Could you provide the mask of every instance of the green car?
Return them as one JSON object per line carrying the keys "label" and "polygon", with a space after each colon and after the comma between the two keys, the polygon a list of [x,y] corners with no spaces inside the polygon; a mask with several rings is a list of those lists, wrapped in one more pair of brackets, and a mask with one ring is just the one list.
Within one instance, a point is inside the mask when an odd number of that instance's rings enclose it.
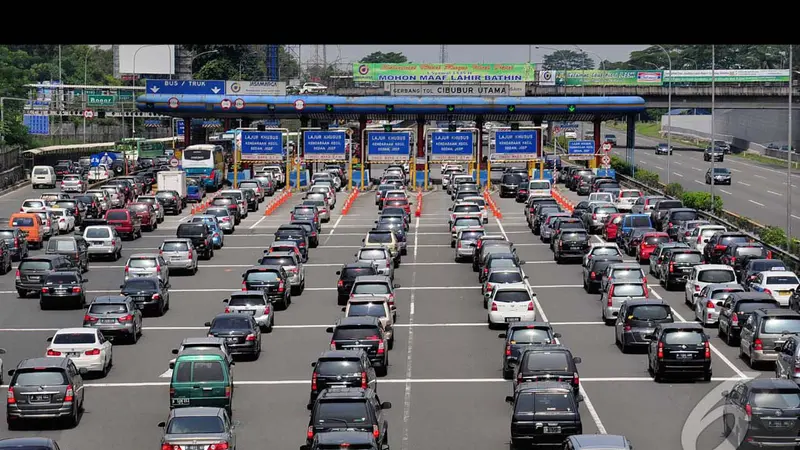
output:
{"label": "green car", "polygon": [[172,374],[170,386],[170,409],[185,407],[215,407],[224,408],[232,415],[233,380],[225,355],[208,348],[187,348],[177,357],[174,363],[170,363]]}

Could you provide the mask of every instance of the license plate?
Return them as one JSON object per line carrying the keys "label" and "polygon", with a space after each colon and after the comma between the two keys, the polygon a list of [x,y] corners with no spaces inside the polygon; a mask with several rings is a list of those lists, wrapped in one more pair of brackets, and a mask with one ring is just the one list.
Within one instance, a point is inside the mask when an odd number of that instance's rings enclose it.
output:
{"label": "license plate", "polygon": [[519,322],[520,320],[520,318],[518,317],[507,317],[506,319],[505,317],[505,322]]}
{"label": "license plate", "polygon": [[90,241],[90,244],[95,246],[99,246],[103,245],[103,242],[95,241]]}
{"label": "license plate", "polygon": [[74,358],[76,357],[80,357],[81,355],[81,353],[79,352],[67,352],[66,355],[68,357]]}
{"label": "license plate", "polygon": [[38,281],[42,278],[39,276],[28,276],[28,279],[34,281]]}
{"label": "license plate", "polygon": [[172,256],[170,259],[173,261],[177,261],[181,260],[181,257],[179,256]]}
{"label": "license plate", "polygon": [[116,319],[102,319],[101,318],[100,323],[105,324],[113,324],[117,322]]}
{"label": "license plate", "polygon": [[234,343],[238,342],[238,338],[234,337],[230,337],[225,340],[230,343]]}
{"label": "license plate", "polygon": [[60,288],[58,288],[54,291],[59,294],[63,294],[67,292],[66,289]]}
{"label": "license plate", "polygon": [[172,405],[177,405],[175,406],[184,405],[189,405],[190,403],[190,399],[188,398],[172,398]]}
{"label": "license plate", "polygon": [[783,290],[785,291],[778,291],[778,295],[790,295],[791,293],[791,291],[787,291]]}
{"label": "license plate", "polygon": [[206,446],[204,445],[182,445],[184,446],[179,446],[184,450],[205,450]]}
{"label": "license plate", "polygon": [[677,353],[676,356],[677,359],[681,359],[682,360],[687,359],[691,359],[693,355],[689,353]]}
{"label": "license plate", "polygon": [[29,397],[29,401],[32,402],[49,402],[50,400],[50,395],[48,394],[37,394],[35,395],[30,395]]}
{"label": "license plate", "polygon": [[561,427],[544,427],[542,431],[546,434],[556,434],[561,433]]}
{"label": "license plate", "polygon": [[768,423],[769,427],[780,428],[786,428],[791,426],[793,422],[793,421],[771,420]]}
{"label": "license plate", "polygon": [[255,315],[256,311],[257,310],[241,310],[240,312],[244,314],[246,314]]}

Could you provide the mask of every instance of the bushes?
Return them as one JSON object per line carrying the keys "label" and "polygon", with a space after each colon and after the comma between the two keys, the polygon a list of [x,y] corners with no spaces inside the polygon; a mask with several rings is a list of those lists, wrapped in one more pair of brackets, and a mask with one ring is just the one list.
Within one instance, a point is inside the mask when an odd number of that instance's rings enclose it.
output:
{"label": "bushes", "polygon": [[665,191],[666,195],[671,197],[680,199],[684,192],[682,185],[678,183],[671,183],[666,186]]}
{"label": "bushes", "polygon": [[615,155],[611,155],[611,162],[610,164],[612,169],[613,169],[618,173],[629,176],[631,173],[631,167],[626,161],[619,157]]}
{"label": "bushes", "polygon": [[637,168],[634,175],[634,179],[650,187],[659,188],[659,176],[657,173],[644,169]]}
{"label": "bushes", "polygon": [[769,226],[759,231],[760,238],[767,244],[771,245],[775,247],[784,248],[786,247],[787,240],[787,236],[784,230],[779,227]]}
{"label": "bushes", "polygon": [[714,203],[712,208],[710,192],[683,192],[680,198],[684,204],[685,207],[712,212],[714,214],[719,214],[723,208],[723,201],[721,197],[717,196],[714,197]]}

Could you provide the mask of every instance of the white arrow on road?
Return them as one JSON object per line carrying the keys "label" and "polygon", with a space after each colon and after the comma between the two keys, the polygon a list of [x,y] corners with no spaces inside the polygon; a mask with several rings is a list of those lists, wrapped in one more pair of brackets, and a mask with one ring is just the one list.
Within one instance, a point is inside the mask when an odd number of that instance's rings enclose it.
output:
{"label": "white arrow on road", "polygon": [[156,86],[152,86],[151,89],[151,90],[153,93],[157,93],[159,90],[160,89]]}
{"label": "white arrow on road", "polygon": [[220,89],[216,87],[212,88],[214,89],[211,89],[214,94],[218,94],[216,93],[220,92]]}

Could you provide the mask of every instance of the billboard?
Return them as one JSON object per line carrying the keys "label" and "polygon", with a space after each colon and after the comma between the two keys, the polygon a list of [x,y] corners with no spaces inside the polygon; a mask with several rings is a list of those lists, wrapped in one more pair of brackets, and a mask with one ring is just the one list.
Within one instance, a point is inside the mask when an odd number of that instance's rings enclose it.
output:
{"label": "billboard", "polygon": [[116,54],[119,64],[119,74],[167,75],[171,74],[175,74],[175,45],[164,44],[148,45],[142,44],[140,45],[118,45]]}
{"label": "billboard", "polygon": [[[790,76],[789,70],[777,69],[751,69],[743,70],[739,69],[735,70],[718,69],[714,70],[713,77],[716,82],[789,82]],[[712,83],[712,70],[683,70],[679,71],[675,70],[670,73],[670,71],[664,71],[664,83]]]}
{"label": "billboard", "polygon": [[241,160],[248,161],[283,161],[283,133],[279,131],[275,132],[243,131],[237,137],[237,143],[241,153]]}
{"label": "billboard", "polygon": [[556,85],[579,86],[663,86],[663,71],[616,70],[570,70],[568,71],[557,71]]}
{"label": "billboard", "polygon": [[431,135],[431,144],[430,161],[448,162],[459,161],[465,162],[474,160],[474,153],[473,132],[433,132]]}
{"label": "billboard", "polygon": [[342,161],[346,160],[346,133],[343,131],[313,131],[303,131],[303,157],[309,161]]}
{"label": "billboard", "polygon": [[448,84],[397,83],[392,83],[390,87],[390,95],[395,96],[475,96],[488,97],[525,96],[525,82],[518,83],[470,83]]}
{"label": "billboard", "polygon": [[535,81],[535,64],[525,63],[519,64],[408,64],[374,63],[353,63],[353,82],[452,82],[460,83],[475,82],[488,82],[501,83]]}

